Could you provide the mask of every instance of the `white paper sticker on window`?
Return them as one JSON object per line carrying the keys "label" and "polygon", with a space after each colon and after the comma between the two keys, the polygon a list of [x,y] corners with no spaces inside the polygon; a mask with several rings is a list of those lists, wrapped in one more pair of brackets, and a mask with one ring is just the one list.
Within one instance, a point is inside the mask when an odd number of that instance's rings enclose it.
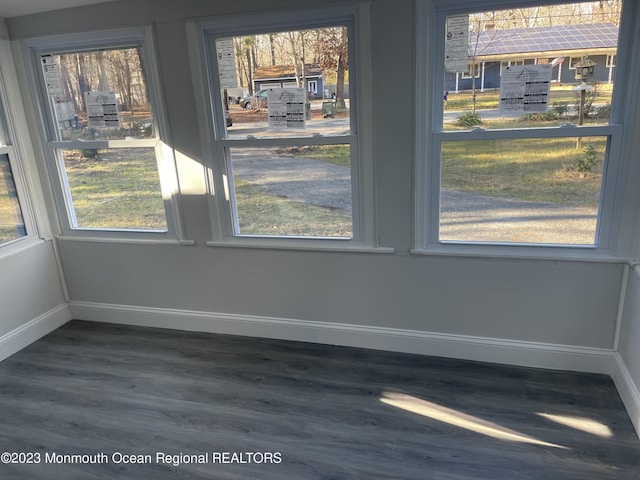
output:
{"label": "white paper sticker on window", "polygon": [[42,66],[45,80],[46,88],[48,96],[58,98],[62,97],[62,89],[60,77],[60,69],[52,55],[45,55],[41,57],[42,59]]}
{"label": "white paper sticker on window", "polygon": [[540,65],[530,65],[510,66],[503,68],[500,86],[499,113],[512,114],[542,113],[548,111],[552,67],[550,63]]}
{"label": "white paper sticker on window", "polygon": [[86,92],[85,94],[88,122],[88,128],[121,127],[118,112],[116,96],[114,92],[104,91],[97,91],[93,92]]}
{"label": "white paper sticker on window", "polygon": [[469,46],[469,15],[463,15],[461,16],[447,17],[446,24],[445,59],[445,67],[446,71],[455,72],[466,72],[469,68],[468,62],[469,58],[468,46]]}
{"label": "white paper sticker on window", "polygon": [[268,125],[270,129],[297,128],[305,128],[305,92],[303,88],[274,88],[267,91],[268,111]]}
{"label": "white paper sticker on window", "polygon": [[218,64],[218,68],[220,79],[220,88],[236,88],[238,87],[233,39],[231,38],[226,39],[220,39],[216,40],[216,47]]}

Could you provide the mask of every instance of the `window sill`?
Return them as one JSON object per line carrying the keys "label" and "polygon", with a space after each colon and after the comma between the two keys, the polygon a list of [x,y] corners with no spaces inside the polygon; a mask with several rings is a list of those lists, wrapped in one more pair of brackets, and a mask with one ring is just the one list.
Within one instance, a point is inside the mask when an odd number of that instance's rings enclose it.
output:
{"label": "window sill", "polygon": [[624,264],[629,263],[627,259],[615,256],[606,251],[599,251],[594,247],[584,246],[566,246],[544,245],[537,246],[521,245],[476,245],[468,244],[462,245],[441,244],[423,248],[416,248],[409,251],[411,255],[450,257],[508,259],[585,262],[592,263],[617,263]]}
{"label": "window sill", "polygon": [[134,238],[134,237],[93,236],[87,235],[62,235],[55,237],[59,240],[66,241],[75,241],[97,243],[114,243],[137,244],[162,245],[178,245],[191,246],[195,245],[195,241],[191,240],[179,240],[175,238],[151,238],[147,236]]}
{"label": "window sill", "polygon": [[47,240],[34,236],[27,236],[19,238],[7,242],[0,245],[0,260],[18,254],[35,246],[43,243]]}
{"label": "window sill", "polygon": [[349,241],[338,240],[284,239],[252,238],[234,238],[233,240],[225,241],[209,241],[206,245],[210,247],[235,248],[261,249],[284,250],[311,251],[322,251],[356,253],[385,254],[394,254],[396,249],[385,247],[373,247],[350,243]]}

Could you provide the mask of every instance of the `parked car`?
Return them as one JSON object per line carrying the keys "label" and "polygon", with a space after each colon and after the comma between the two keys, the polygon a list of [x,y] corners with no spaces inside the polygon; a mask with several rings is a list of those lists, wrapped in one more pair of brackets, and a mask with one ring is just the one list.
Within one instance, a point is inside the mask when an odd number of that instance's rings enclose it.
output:
{"label": "parked car", "polygon": [[[262,89],[251,96],[244,97],[238,101],[240,107],[247,109],[260,108],[267,108],[267,94],[268,90]],[[308,100],[317,99],[322,99],[322,93],[307,92]]]}
{"label": "parked car", "polygon": [[238,102],[241,108],[249,109],[258,108],[267,108],[267,94],[268,90],[262,89],[257,92],[251,96],[244,97]]}

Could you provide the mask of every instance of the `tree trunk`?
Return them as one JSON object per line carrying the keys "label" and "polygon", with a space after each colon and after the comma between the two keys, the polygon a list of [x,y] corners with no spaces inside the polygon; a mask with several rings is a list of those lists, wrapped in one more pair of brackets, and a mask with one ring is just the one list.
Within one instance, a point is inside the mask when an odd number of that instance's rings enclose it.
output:
{"label": "tree trunk", "polygon": [[346,109],[345,96],[345,74],[347,67],[345,56],[344,54],[347,48],[347,31],[346,27],[342,27],[341,32],[341,39],[340,52],[337,63],[336,80],[336,109]]}
{"label": "tree trunk", "polygon": [[293,66],[296,79],[296,83],[298,87],[302,87],[301,80],[302,82],[302,73],[298,61],[298,57],[295,42],[294,32],[288,32],[288,38],[290,43],[292,54]]}
{"label": "tree trunk", "polygon": [[269,34],[270,56],[271,54],[271,66],[276,66],[275,46],[274,41],[274,36],[273,34]]}
{"label": "tree trunk", "polygon": [[248,85],[249,95],[253,95],[254,91],[253,86],[253,79],[251,49],[247,48],[245,51],[248,67]]}

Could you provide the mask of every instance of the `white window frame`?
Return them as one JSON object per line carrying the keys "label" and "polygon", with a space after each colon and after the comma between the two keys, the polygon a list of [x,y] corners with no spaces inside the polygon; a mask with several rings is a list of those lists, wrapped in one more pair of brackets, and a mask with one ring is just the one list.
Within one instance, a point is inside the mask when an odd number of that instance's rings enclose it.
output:
{"label": "white window frame", "polygon": [[[168,134],[168,125],[159,83],[159,74],[151,28],[143,27],[91,32],[56,35],[25,40],[21,45],[31,91],[36,92],[38,114],[41,124],[41,136],[61,228],[62,236],[103,239],[126,239],[168,242],[193,243],[185,239],[180,215],[178,182],[174,154]],[[65,141],[57,139],[55,126],[49,112],[48,99],[40,64],[42,55],[91,51],[102,48],[112,49],[142,47],[143,67],[153,113],[155,137],[150,139],[77,141]],[[71,207],[71,196],[65,175],[61,174],[64,169],[63,161],[58,153],[61,149],[104,149],[109,148],[153,148],[155,152],[167,226],[166,230],[73,227],[74,212]]]}
{"label": "white window frame", "polygon": [[502,77],[503,71],[504,68],[507,67],[520,65],[524,65],[524,59],[522,60],[515,60],[501,61],[500,64],[500,77]]}
{"label": "white window frame", "polygon": [[[445,20],[447,16],[495,9],[522,8],[559,1],[497,0],[479,5],[472,0],[432,0],[417,3],[416,65],[417,69],[416,96],[415,225],[413,254],[432,254],[574,259],[614,258],[618,237],[614,225],[622,214],[621,173],[625,168],[622,152],[629,140],[625,137],[622,122],[625,117],[623,93],[626,91],[629,65],[622,65],[612,100],[612,116],[608,125],[596,126],[575,126],[513,130],[500,130],[444,131],[442,127],[443,102],[437,101],[444,86],[444,52]],[[608,136],[609,140],[603,175],[595,245],[570,245],[499,243],[464,241],[439,241],[440,209],[441,146],[443,142],[457,139],[476,140],[559,137],[589,136]],[[627,50],[640,48],[637,44],[632,47],[632,15],[623,16],[621,20],[618,53],[623,58],[633,58]],[[632,2],[625,2],[630,11]]]}
{"label": "white window frame", "polygon": [[585,54],[581,56],[575,57],[577,56],[572,56],[570,57],[569,66],[569,70],[576,70],[575,64],[583,59],[584,55],[589,55],[586,52]]}
{"label": "white window frame", "polygon": [[461,72],[461,78],[464,79],[470,79],[474,78],[475,79],[480,78],[480,71],[481,69],[479,68],[473,77],[470,74],[468,69],[466,72]]}
{"label": "white window frame", "polygon": [[25,203],[22,199],[27,196],[23,194],[24,184],[22,171],[19,167],[19,162],[16,161],[18,156],[14,144],[11,123],[7,109],[6,93],[2,71],[0,68],[0,157],[6,155],[8,159],[9,167],[11,171],[11,176],[16,192],[16,200],[20,208],[25,234],[10,240],[4,241],[0,241],[0,248],[19,242],[29,236],[32,232],[33,224],[29,224],[29,219],[30,215],[25,210]]}
{"label": "white window frame", "polygon": [[[8,43],[0,39],[0,108],[3,112],[4,128],[0,127],[4,135],[0,139],[0,155],[8,155],[9,162],[25,229],[26,235],[0,243],[0,256],[9,255],[40,241],[40,234],[47,234],[46,227],[42,233],[38,227],[37,215],[29,193],[29,188],[37,174],[28,168],[24,159],[26,152],[24,143],[32,141],[25,133],[27,129],[24,120],[19,91],[18,81],[14,70],[13,57]],[[43,221],[47,214],[43,211],[39,211],[40,217]]]}
{"label": "white window frame", "polygon": [[[257,15],[241,15],[190,22],[188,27],[195,92],[200,92],[205,101],[197,101],[203,151],[208,160],[207,167],[209,202],[212,219],[211,240],[206,243],[210,246],[238,246],[292,249],[366,251],[384,252],[390,250],[375,247],[374,223],[371,118],[371,88],[370,84],[371,58],[369,41],[370,29],[370,15],[368,3],[355,6],[332,6],[320,10],[312,9]],[[331,25],[346,25],[349,31],[351,98],[351,134],[340,137],[343,142],[336,142],[336,137],[311,136],[282,138],[226,139],[222,115],[215,115],[222,109],[217,62],[209,62],[211,46],[215,44],[215,39],[279,31],[312,29]],[[231,198],[233,185],[225,149],[235,147],[293,146],[342,143],[350,145],[353,234],[352,239],[284,236],[280,237],[264,236],[235,235]]]}

